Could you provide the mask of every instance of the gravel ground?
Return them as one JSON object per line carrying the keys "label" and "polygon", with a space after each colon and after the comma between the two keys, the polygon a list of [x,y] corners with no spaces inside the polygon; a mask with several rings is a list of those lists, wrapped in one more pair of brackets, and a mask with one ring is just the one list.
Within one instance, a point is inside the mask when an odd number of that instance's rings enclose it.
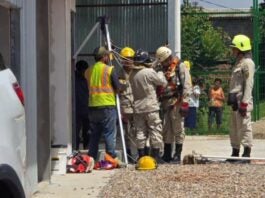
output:
{"label": "gravel ground", "polygon": [[160,165],[157,170],[149,171],[136,171],[133,167],[117,170],[115,174],[112,178],[109,184],[104,187],[100,193],[100,197],[111,198],[117,198],[121,197],[132,198],[150,198],[195,197],[238,197],[242,198],[249,197],[265,197],[265,176],[264,165],[253,165],[245,164],[241,165],[227,164],[205,164],[203,165]]}

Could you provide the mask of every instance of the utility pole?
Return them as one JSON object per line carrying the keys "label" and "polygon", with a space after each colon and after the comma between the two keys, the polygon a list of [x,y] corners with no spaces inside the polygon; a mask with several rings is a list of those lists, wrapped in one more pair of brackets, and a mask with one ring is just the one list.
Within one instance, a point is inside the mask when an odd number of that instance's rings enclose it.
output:
{"label": "utility pole", "polygon": [[168,0],[168,41],[169,47],[172,51],[174,55],[177,55],[180,59],[181,57],[181,11],[180,0]]}
{"label": "utility pole", "polygon": [[[253,29],[254,33],[253,44],[253,56],[256,67],[256,69],[259,68],[259,45],[260,41],[259,22],[259,17],[260,17],[258,0],[253,0],[253,7],[252,11],[253,19]],[[257,74],[255,76],[255,85],[254,83],[255,88],[254,103],[254,121],[259,120],[260,117],[259,112],[260,112],[259,105],[259,83],[259,74],[257,71]]]}

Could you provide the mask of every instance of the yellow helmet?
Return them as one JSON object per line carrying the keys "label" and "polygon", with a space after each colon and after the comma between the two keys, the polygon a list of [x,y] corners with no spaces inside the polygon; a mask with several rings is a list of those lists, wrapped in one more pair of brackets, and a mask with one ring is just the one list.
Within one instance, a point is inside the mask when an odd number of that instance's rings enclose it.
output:
{"label": "yellow helmet", "polygon": [[190,61],[186,60],[185,59],[184,63],[187,69],[190,70],[191,66],[191,65]]}
{"label": "yellow helmet", "polygon": [[140,158],[137,163],[136,168],[138,170],[153,170],[157,168],[157,163],[155,159],[149,156],[144,156]]}
{"label": "yellow helmet", "polygon": [[160,63],[166,60],[172,53],[171,49],[167,48],[169,47],[161,46],[163,47],[159,47],[156,52],[156,57]]}
{"label": "yellow helmet", "polygon": [[244,35],[238,35],[234,36],[234,37],[232,41],[232,44],[229,46],[236,48],[241,51],[242,51],[242,52],[251,50],[251,45],[249,37],[248,37]]}
{"label": "yellow helmet", "polygon": [[135,52],[132,48],[128,47],[125,47],[121,50],[120,55],[123,57],[130,58],[134,58],[135,54]]}

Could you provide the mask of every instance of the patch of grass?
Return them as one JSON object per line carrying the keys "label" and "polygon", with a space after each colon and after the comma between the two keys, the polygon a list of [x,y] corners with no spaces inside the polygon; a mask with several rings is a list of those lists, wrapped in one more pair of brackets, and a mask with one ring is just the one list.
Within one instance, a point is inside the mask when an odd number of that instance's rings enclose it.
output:
{"label": "patch of grass", "polygon": [[265,117],[265,101],[263,101],[259,103],[259,110],[260,118],[261,118]]}
{"label": "patch of grass", "polygon": [[[231,111],[229,106],[225,105],[223,111],[223,119],[222,124],[220,129],[217,129],[215,124],[214,126],[213,124],[212,130],[209,130],[208,127],[208,111],[209,113],[208,107],[206,104],[202,103],[202,105],[199,109],[197,113],[197,128],[195,129],[186,129],[186,134],[189,135],[224,135],[229,134],[230,123],[230,119]],[[259,103],[260,106],[259,107],[260,118],[264,118],[265,116],[265,101]]]}
{"label": "patch of grass", "polygon": [[217,129],[216,126],[215,122],[210,130],[208,128],[208,114],[209,110],[208,107],[199,108],[198,112],[197,113],[197,128],[195,129],[186,129],[186,134],[189,135],[225,135],[229,133],[230,117],[230,108],[227,106],[226,105],[223,111],[223,119],[222,124],[220,129]]}

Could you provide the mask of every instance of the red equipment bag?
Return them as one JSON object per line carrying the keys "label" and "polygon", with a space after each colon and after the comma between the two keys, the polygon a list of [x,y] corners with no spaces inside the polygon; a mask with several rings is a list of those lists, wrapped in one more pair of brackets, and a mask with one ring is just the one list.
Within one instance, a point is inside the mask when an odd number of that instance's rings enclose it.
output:
{"label": "red equipment bag", "polygon": [[69,157],[67,165],[67,172],[70,173],[88,173],[92,171],[94,167],[94,159],[91,157],[85,154],[82,154],[78,152],[73,152]]}

